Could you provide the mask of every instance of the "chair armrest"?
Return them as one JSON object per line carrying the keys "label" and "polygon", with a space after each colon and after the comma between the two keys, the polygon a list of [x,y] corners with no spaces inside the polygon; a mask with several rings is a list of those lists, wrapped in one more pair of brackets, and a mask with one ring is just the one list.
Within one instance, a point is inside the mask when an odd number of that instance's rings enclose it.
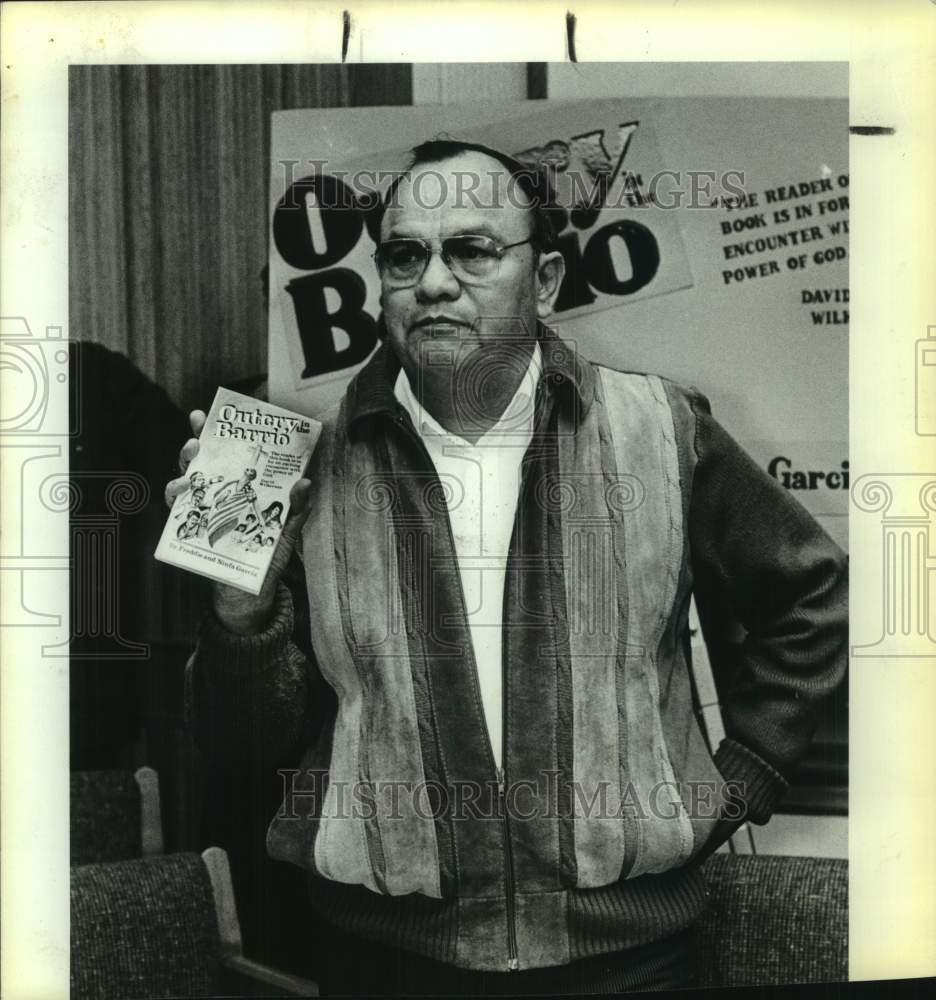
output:
{"label": "chair armrest", "polygon": [[263,964],[238,954],[222,955],[222,965],[228,971],[266,988],[261,992],[263,996],[277,995],[303,997],[319,997],[318,985],[314,982]]}
{"label": "chair armrest", "polygon": [[210,847],[201,854],[208,872],[214,898],[221,949],[221,964],[226,972],[266,988],[259,995],[269,996],[271,989],[284,996],[319,997],[319,989],[315,982],[260,963],[243,955],[241,934],[227,854],[222,848]]}
{"label": "chair armrest", "polygon": [[133,775],[140,790],[141,804],[141,840],[142,856],[147,857],[163,854],[164,850],[161,814],[161,805],[158,774],[152,767],[142,766]]}

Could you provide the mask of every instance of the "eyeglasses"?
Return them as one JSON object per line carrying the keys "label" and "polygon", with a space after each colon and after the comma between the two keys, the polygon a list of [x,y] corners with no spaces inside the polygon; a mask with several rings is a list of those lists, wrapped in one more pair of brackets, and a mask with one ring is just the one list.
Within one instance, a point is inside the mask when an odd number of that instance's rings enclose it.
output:
{"label": "eyeglasses", "polygon": [[[496,278],[502,257],[508,249],[533,242],[532,237],[506,245],[499,244],[493,239],[484,235],[465,234],[445,238],[440,241],[438,252],[453,275],[460,283],[472,285],[484,284]],[[409,288],[419,283],[435,250],[430,242],[414,238],[390,239],[380,244],[373,256],[383,281],[391,288]]]}

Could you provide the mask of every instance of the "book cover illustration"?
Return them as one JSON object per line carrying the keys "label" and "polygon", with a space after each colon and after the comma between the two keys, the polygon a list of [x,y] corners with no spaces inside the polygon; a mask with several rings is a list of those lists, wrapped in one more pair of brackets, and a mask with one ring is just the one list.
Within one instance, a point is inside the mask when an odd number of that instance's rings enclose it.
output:
{"label": "book cover illustration", "polygon": [[224,388],[218,389],[200,436],[198,453],[186,471],[190,490],[176,498],[154,555],[156,559],[258,595],[288,513],[290,488],[303,475],[322,426],[315,420]]}

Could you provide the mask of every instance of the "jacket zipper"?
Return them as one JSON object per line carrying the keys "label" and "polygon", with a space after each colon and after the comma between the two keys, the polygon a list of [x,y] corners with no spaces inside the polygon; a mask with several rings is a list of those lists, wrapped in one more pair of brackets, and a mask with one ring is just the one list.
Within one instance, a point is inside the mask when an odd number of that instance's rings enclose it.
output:
{"label": "jacket zipper", "polygon": [[[496,765],[491,737],[482,708],[481,714],[485,733],[489,762],[497,781],[499,809],[502,820],[505,851],[505,894],[508,954],[507,971],[518,971],[519,965],[516,924],[515,891],[515,882],[509,822],[506,805],[506,784],[505,769]],[[502,629],[502,746],[506,765],[506,752],[507,698],[506,657],[506,631]],[[423,441],[402,416],[397,416],[395,420],[419,447],[429,465],[434,465]],[[476,663],[472,654],[472,679],[477,705],[482,705],[480,686]],[[457,557],[450,519],[446,516],[446,524],[451,550]],[[507,589],[505,578],[502,618],[506,608]],[[462,591],[462,606],[465,607],[465,599]]]}
{"label": "jacket zipper", "polygon": [[517,971],[519,967],[516,925],[515,898],[515,884],[509,822],[506,805],[505,784],[505,773],[503,768],[497,768],[499,802],[503,823],[505,850],[505,888],[508,954],[507,971]]}

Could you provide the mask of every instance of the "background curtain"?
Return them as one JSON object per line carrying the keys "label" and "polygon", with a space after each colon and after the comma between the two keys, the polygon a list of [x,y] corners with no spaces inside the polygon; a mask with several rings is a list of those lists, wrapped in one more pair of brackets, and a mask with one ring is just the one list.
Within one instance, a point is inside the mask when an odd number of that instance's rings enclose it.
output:
{"label": "background curtain", "polygon": [[[266,319],[261,276],[268,254],[269,116],[274,109],[411,104],[413,72],[408,64],[385,65],[272,65],[71,66],[69,80],[70,338],[97,342],[124,354],[185,410],[208,406],[216,388],[266,371]],[[310,155],[315,154],[315,138],[310,136]]]}

